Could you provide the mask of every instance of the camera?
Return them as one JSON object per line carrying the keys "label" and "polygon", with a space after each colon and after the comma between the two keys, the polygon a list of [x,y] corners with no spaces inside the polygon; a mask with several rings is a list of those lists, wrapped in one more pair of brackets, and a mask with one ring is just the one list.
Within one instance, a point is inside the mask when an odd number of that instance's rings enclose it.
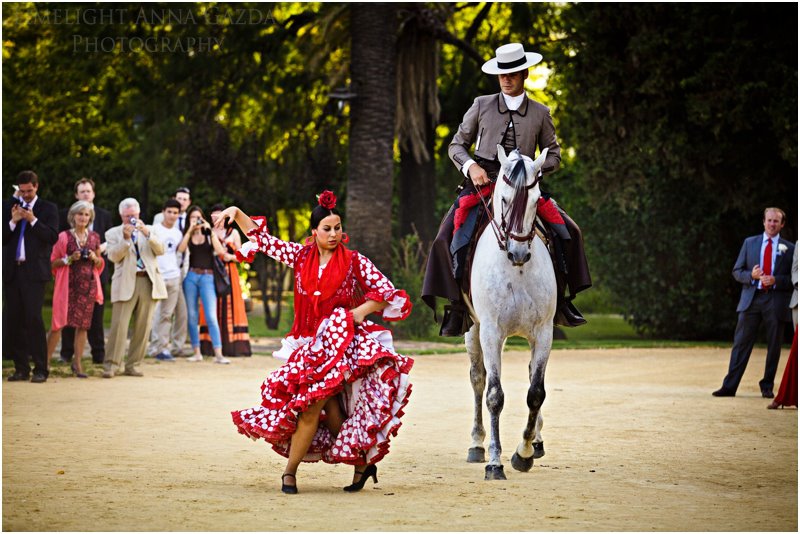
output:
{"label": "camera", "polygon": [[198,227],[199,226],[203,224],[203,220],[201,219],[197,219],[195,223]]}
{"label": "camera", "polygon": [[29,210],[30,208],[25,207],[23,202],[19,197],[13,196],[11,198],[11,202],[12,206],[16,204],[24,209]]}
{"label": "camera", "polygon": [[88,260],[89,258],[89,252],[90,252],[88,248],[81,248],[80,251],[80,259],[83,260]]}
{"label": "camera", "polygon": [[135,226],[137,222],[137,219],[135,217],[131,217],[129,220],[129,224]]}

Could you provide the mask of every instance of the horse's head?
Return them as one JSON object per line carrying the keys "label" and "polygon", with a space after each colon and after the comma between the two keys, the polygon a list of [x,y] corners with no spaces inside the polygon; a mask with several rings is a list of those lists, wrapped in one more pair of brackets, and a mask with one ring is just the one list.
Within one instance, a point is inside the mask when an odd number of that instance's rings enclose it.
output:
{"label": "horse's head", "polygon": [[542,196],[538,183],[540,179],[540,170],[545,160],[548,149],[544,149],[535,161],[515,150],[506,155],[502,146],[497,144],[497,152],[501,167],[493,195],[494,217],[503,232],[508,257],[514,266],[521,266],[531,258],[530,248],[535,234],[534,223],[538,199]]}

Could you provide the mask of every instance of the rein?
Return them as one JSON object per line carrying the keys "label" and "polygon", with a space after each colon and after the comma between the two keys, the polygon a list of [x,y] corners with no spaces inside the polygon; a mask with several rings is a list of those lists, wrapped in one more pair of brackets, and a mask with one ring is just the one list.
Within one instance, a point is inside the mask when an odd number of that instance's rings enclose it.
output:
{"label": "rein", "polygon": [[[509,231],[506,221],[506,217],[509,211],[501,212],[501,225],[499,227],[493,216],[489,220],[497,243],[500,250],[504,251],[508,251],[508,240],[512,239],[519,242],[527,242],[530,249],[533,240],[536,235],[535,219],[529,233],[525,235],[519,235]],[[524,189],[529,190],[536,186],[540,181],[542,177],[540,173],[529,186]],[[487,213],[491,213],[487,202],[484,196],[479,193],[479,197]],[[514,187],[514,184],[508,179],[506,175],[503,175],[504,182],[508,185]]]}
{"label": "rein", "polygon": [[[505,239],[503,238],[501,229],[498,226],[492,215],[490,218],[490,223],[498,245],[501,250],[505,251],[507,248]],[[484,196],[479,193],[479,197],[485,209],[486,214],[489,215],[491,212],[487,203]],[[490,185],[493,189],[494,184]]]}
{"label": "rein", "polygon": [[[506,233],[506,246],[509,238],[519,242],[527,242],[530,249],[535,234],[535,218],[530,231],[527,235],[520,236],[508,230],[505,218],[508,212],[501,212],[501,218],[502,228]],[[541,179],[541,175],[537,175],[531,184],[525,187],[526,192],[525,197],[527,197],[527,192],[537,185]],[[514,187],[514,185],[504,173],[503,178],[504,182],[509,186]],[[513,206],[516,199],[509,204]],[[509,211],[512,209],[509,206]]]}

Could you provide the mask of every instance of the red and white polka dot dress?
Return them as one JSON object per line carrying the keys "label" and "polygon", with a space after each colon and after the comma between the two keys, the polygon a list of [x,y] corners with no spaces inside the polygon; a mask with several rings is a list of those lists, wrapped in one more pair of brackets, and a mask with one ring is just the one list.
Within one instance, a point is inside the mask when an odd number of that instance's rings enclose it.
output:
{"label": "red and white polka dot dress", "polygon": [[[284,346],[294,348],[285,364],[268,375],[261,387],[262,399],[260,406],[232,412],[233,421],[239,432],[253,439],[264,438],[281,455],[288,456],[291,437],[296,428],[298,415],[316,401],[339,394],[347,417],[335,439],[324,425],[320,426],[303,461],[354,464],[375,463],[388,453],[390,438],[397,434],[411,390],[408,375],[414,361],[394,352],[390,330],[367,320],[356,326],[347,306],[334,306],[331,312],[313,320],[313,335],[292,337]],[[351,290],[367,299],[390,303],[383,311],[384,320],[402,320],[410,314],[411,304],[405,291],[395,289],[391,282],[365,257],[353,251],[351,268],[342,284],[342,295]],[[285,242],[269,234],[263,217],[253,217],[260,227],[250,232],[251,238],[236,255],[251,262],[257,249],[293,268],[297,277],[304,257],[308,256],[308,246]],[[295,300],[309,298],[297,284],[295,291]]]}

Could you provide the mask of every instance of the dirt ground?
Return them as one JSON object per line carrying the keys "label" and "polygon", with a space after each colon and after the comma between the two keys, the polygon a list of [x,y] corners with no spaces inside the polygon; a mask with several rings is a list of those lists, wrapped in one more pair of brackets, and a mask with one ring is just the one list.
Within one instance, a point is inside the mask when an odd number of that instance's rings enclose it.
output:
{"label": "dirt ground", "polygon": [[[757,386],[764,360],[763,351],[755,351],[737,398],[712,398],[727,368],[728,349],[695,349],[554,350],[547,369],[544,438],[546,453],[527,474],[513,471],[509,460],[520,438],[527,411],[525,407],[527,352],[508,352],[503,359],[503,385],[507,399],[500,425],[507,481],[483,481],[484,465],[465,463],[473,414],[466,354],[416,356],[412,373],[413,391],[402,428],[387,458],[379,464],[379,483],[353,495],[339,489],[350,482],[351,467],[310,463],[300,467],[297,496],[286,496],[278,490],[284,461],[262,441],[256,443],[236,433],[228,412],[258,404],[261,380],[281,362],[265,355],[236,360],[229,367],[205,363],[146,361],[144,378],[118,377],[112,380],[51,377],[45,385],[3,382],[2,528],[7,531],[598,531],[798,531],[797,410],[767,411]],[[787,355],[785,349],[779,368],[779,381]]]}

